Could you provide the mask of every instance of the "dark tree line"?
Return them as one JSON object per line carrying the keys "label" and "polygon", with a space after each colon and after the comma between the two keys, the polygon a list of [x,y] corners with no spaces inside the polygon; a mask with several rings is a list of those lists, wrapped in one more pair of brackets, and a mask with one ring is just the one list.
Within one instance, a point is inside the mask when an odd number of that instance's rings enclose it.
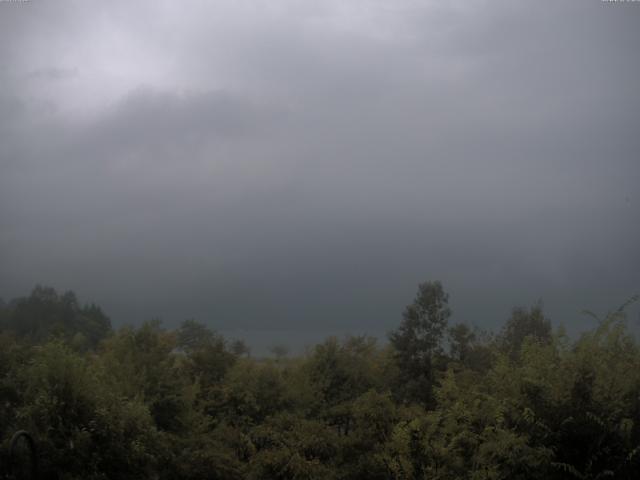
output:
{"label": "dark tree line", "polygon": [[231,342],[199,322],[188,320],[175,330],[165,329],[158,320],[114,330],[100,307],[80,305],[73,293],[58,294],[54,289],[38,287],[27,297],[0,304],[0,476],[6,464],[11,433],[24,428],[36,439],[41,473],[47,478],[74,479],[479,479],[635,479],[640,468],[640,349],[634,337],[626,330],[622,308],[594,321],[594,328],[573,341],[552,326],[540,305],[515,309],[498,334],[485,333],[462,323],[450,324],[449,298],[440,282],[421,283],[414,301],[406,307],[400,323],[383,346],[370,337],[329,338],[302,356],[292,356],[278,347],[273,358],[253,358],[242,341]]}

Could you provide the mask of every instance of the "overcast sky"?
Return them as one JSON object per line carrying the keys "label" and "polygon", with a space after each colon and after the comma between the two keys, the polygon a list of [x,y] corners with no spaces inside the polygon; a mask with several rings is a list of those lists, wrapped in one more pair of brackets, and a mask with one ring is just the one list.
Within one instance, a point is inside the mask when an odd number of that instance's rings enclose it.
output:
{"label": "overcast sky", "polygon": [[190,316],[252,343],[315,341],[331,333],[384,333],[397,326],[420,281],[440,279],[449,293],[455,320],[492,328],[502,325],[513,305],[530,305],[541,297],[551,319],[574,330],[594,325],[579,310],[607,311],[640,290],[640,3],[605,3],[595,0],[545,2],[371,0],[35,1],[0,3],[0,298],[25,295],[38,283],[76,291],[82,301],[98,302],[118,325],[159,316],[171,325]]}

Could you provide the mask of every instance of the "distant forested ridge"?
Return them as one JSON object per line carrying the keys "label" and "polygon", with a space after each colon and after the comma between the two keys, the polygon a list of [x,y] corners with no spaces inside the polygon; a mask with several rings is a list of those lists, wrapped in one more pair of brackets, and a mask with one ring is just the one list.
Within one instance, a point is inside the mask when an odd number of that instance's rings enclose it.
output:
{"label": "distant forested ridge", "polygon": [[545,316],[542,306],[515,308],[499,333],[482,332],[465,324],[452,324],[448,295],[439,281],[420,284],[415,299],[407,306],[384,346],[369,337],[329,338],[302,356],[290,356],[282,345],[273,348],[273,358],[253,358],[243,341],[230,341],[193,319],[172,330],[155,321],[114,330],[107,315],[96,305],[81,305],[73,293],[58,294],[53,288],[36,287],[28,297],[0,303],[0,476],[6,463],[10,434],[24,428],[36,438],[42,478],[97,480],[158,479],[445,479],[638,479],[640,470],[640,351],[636,339],[626,330],[623,306],[602,318],[592,315],[592,329],[571,340]]}

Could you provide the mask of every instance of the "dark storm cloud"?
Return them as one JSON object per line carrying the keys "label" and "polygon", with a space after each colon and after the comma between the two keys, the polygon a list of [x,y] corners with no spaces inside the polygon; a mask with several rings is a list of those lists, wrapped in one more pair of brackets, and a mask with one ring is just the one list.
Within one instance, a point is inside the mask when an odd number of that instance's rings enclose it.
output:
{"label": "dark storm cloud", "polygon": [[[36,281],[70,289],[105,305],[117,321],[136,321],[157,314],[172,322],[192,315],[224,330],[241,329],[250,337],[297,333],[299,338],[345,331],[381,333],[393,327],[420,280],[440,278],[451,293],[455,317],[486,326],[499,325],[512,305],[544,298],[551,316],[575,329],[579,308],[610,309],[639,289],[638,181],[640,177],[637,85],[640,63],[636,54],[640,8],[585,2],[540,3],[472,2],[458,7],[418,2],[352,2],[158,3],[31,2],[27,10],[0,4],[2,24],[0,115],[0,260],[0,288],[4,297],[25,293]],[[9,39],[18,40],[21,49],[7,47]]]}

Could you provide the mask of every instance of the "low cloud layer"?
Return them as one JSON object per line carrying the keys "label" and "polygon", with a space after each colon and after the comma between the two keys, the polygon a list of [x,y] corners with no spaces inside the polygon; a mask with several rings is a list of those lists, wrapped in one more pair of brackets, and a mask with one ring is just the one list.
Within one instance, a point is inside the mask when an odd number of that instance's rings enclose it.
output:
{"label": "low cloud layer", "polygon": [[639,56],[640,6],[571,0],[554,4],[474,1],[468,3],[355,1],[104,2],[34,1],[0,4],[0,296],[24,295],[36,282],[77,291],[81,298],[101,303],[118,324],[159,316],[170,323],[194,316],[221,330],[264,339],[269,335],[303,339],[348,331],[382,334],[397,325],[402,307],[412,299],[418,281],[440,278],[449,292],[456,319],[491,328],[501,324],[512,305],[543,299],[553,320],[580,329],[580,308],[611,309],[640,290],[640,217]]}

